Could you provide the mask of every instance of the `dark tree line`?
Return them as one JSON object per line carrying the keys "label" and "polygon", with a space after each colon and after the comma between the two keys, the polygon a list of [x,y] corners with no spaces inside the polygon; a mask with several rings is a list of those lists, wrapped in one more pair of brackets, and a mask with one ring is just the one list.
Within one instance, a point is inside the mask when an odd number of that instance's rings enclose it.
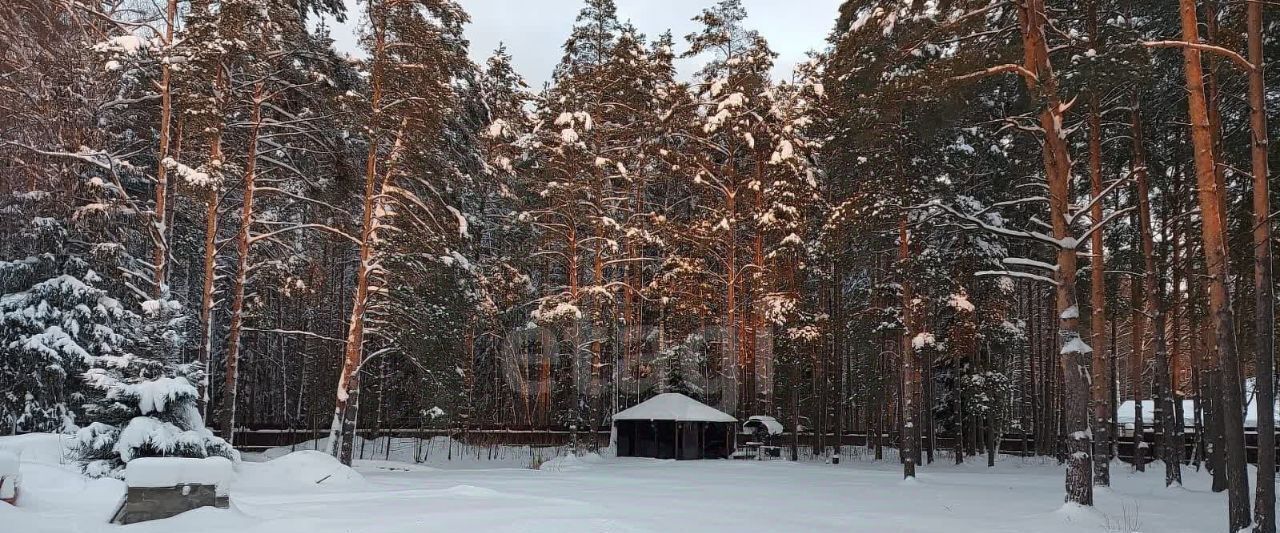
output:
{"label": "dark tree line", "polygon": [[[1274,531],[1274,416],[1258,409],[1258,474],[1253,498],[1246,472],[1244,401],[1274,404],[1274,291],[1268,150],[1278,85],[1266,59],[1280,52],[1280,28],[1264,1],[846,1],[825,44],[785,80],[772,78],[775,55],[737,0],[721,0],[702,11],[690,36],[646,35],[618,17],[612,0],[588,0],[573,25],[547,87],[529,89],[501,47],[482,65],[469,61],[465,11],[449,0],[366,0],[351,14],[338,2],[183,0],[145,7],[122,1],[15,1],[0,5],[0,223],[10,237],[0,242],[0,416],[4,433],[72,429],[116,436],[131,413],[92,407],[112,397],[140,402],[158,387],[198,412],[157,415],[157,421],[200,434],[202,447],[138,453],[228,454],[204,421],[230,443],[242,428],[308,429],[349,462],[357,429],[603,429],[612,413],[664,391],[680,391],[739,416],[769,414],[804,432],[814,455],[841,454],[847,433],[863,433],[877,460],[896,447],[907,476],[937,459],[939,442],[949,438],[955,462],[983,453],[990,465],[1008,437],[1065,463],[1067,501],[1089,505],[1094,485],[1106,485],[1127,421],[1153,420],[1154,448],[1129,452],[1139,470],[1148,456],[1162,461],[1166,484],[1180,483],[1183,466],[1207,466],[1230,501],[1230,527]],[[336,51],[317,16],[360,17],[359,57]],[[108,475],[127,459],[88,449],[93,472]],[[680,56],[703,65],[687,80],[675,73]]]}

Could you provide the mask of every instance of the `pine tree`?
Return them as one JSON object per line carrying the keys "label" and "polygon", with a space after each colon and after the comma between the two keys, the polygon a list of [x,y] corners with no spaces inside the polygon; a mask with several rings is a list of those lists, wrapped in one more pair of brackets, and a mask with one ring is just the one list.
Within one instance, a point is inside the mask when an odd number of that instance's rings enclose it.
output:
{"label": "pine tree", "polygon": [[[329,434],[331,453],[345,464],[352,462],[351,440],[355,433],[358,412],[359,368],[365,362],[366,317],[370,310],[371,297],[380,292],[385,274],[381,243],[394,228],[419,230],[430,236],[454,235],[464,226],[460,215],[453,223],[443,227],[431,213],[418,211],[439,198],[419,196],[415,185],[398,179],[410,174],[404,168],[423,153],[419,145],[427,145],[435,136],[451,103],[449,80],[465,61],[465,41],[461,36],[462,26],[469,19],[459,6],[448,0],[424,0],[409,2],[371,0],[366,7],[370,25],[363,41],[369,53],[369,88],[365,129],[367,135],[361,229],[358,237],[359,255],[342,367],[337,385],[336,404]],[[439,194],[429,181],[419,185],[427,194]]]}
{"label": "pine tree", "polygon": [[690,43],[685,58],[707,53],[715,55],[697,74],[697,101],[700,111],[691,134],[712,150],[694,156],[694,184],[706,208],[697,221],[704,249],[711,258],[711,273],[716,279],[724,298],[718,304],[723,335],[719,377],[723,405],[732,413],[751,409],[756,392],[743,388],[756,368],[749,366],[751,342],[747,333],[764,296],[758,291],[747,292],[749,271],[763,276],[763,243],[749,226],[750,214],[765,184],[764,175],[771,159],[794,155],[794,145],[773,144],[766,125],[771,105],[766,96],[770,82],[768,74],[776,55],[758,33],[742,27],[747,15],[738,0],[723,0],[694,18],[704,26],[685,38]]}
{"label": "pine tree", "polygon": [[134,458],[155,456],[200,458],[218,456],[238,461],[240,455],[225,441],[213,435],[205,426],[198,409],[198,392],[191,382],[203,378],[188,367],[180,367],[166,361],[124,352],[118,354],[97,356],[92,359],[93,368],[86,372],[85,379],[97,393],[97,398],[86,407],[86,418],[94,421],[77,432],[73,452],[85,473],[94,477],[122,477],[125,465]]}
{"label": "pine tree", "polygon": [[[122,304],[94,285],[102,279],[73,251],[70,231],[55,218],[28,217],[17,230],[18,240],[5,243],[16,251],[25,250],[32,255],[0,263],[0,286],[5,296],[0,302],[0,374],[7,376],[0,400],[0,419],[7,431],[55,431],[74,427],[86,392],[79,378],[95,357],[113,354],[124,348],[125,338],[137,317],[126,311]],[[4,208],[5,212],[17,217],[25,211],[24,205],[40,195],[29,193]]]}

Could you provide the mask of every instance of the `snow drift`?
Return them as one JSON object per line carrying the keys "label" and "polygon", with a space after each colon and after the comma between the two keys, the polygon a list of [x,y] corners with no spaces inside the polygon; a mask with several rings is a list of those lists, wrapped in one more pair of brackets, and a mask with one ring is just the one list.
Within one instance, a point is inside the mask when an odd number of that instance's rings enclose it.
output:
{"label": "snow drift", "polygon": [[276,488],[333,487],[352,487],[365,485],[366,481],[360,473],[342,464],[330,455],[315,450],[305,450],[291,453],[264,463],[242,463],[238,484]]}

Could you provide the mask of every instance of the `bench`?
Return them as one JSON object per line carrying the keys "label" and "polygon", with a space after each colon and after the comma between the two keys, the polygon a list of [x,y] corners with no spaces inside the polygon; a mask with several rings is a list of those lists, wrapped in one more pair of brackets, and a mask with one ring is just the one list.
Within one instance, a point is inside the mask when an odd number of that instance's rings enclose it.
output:
{"label": "bench", "polygon": [[234,475],[231,462],[223,457],[190,458],[152,457],[135,459],[126,464],[125,477],[127,491],[112,519],[112,523],[128,524],[171,517],[187,511],[203,507],[229,508],[229,485]]}

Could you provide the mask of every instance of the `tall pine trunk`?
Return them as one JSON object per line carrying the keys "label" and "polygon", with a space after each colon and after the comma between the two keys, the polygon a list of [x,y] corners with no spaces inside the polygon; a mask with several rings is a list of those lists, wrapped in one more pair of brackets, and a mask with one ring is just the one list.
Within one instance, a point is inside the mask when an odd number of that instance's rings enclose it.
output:
{"label": "tall pine trunk", "polygon": [[[1107,397],[1109,381],[1106,344],[1105,268],[1103,231],[1099,230],[1091,234],[1090,251],[1090,308],[1091,312],[1090,325],[1093,353],[1091,371],[1091,401],[1093,416],[1091,429],[1095,443],[1103,443],[1094,447],[1094,484],[1098,486],[1110,486],[1109,464],[1110,460],[1109,447],[1110,405]],[[1093,201],[1090,214],[1091,224],[1099,224],[1103,220],[1102,199],[1102,149],[1101,110],[1097,95],[1091,92],[1089,104],[1089,169],[1091,193]],[[1097,48],[1097,2],[1092,0],[1089,4],[1091,43]]]}
{"label": "tall pine trunk", "polygon": [[1268,144],[1262,27],[1263,23],[1262,3],[1258,1],[1249,1],[1247,7],[1248,60],[1254,66],[1249,75],[1250,120],[1252,135],[1251,150],[1254,223],[1253,227],[1256,343],[1256,391],[1258,446],[1258,462],[1254,519],[1257,533],[1274,533],[1276,529],[1275,508],[1275,453],[1274,314],[1274,302],[1269,191]]}
{"label": "tall pine trunk", "polygon": [[[159,132],[159,147],[156,155],[158,162],[156,176],[153,223],[155,246],[153,250],[153,272],[154,278],[153,297],[157,299],[168,298],[167,277],[167,263],[169,255],[168,238],[168,161],[171,138],[172,106],[172,72],[169,62],[161,61],[161,79],[158,87],[161,101]],[[168,0],[166,5],[164,46],[168,47],[174,45],[174,30],[178,20],[178,0]]]}
{"label": "tall pine trunk", "polygon": [[[220,193],[217,188],[209,190],[206,202],[206,214],[203,259],[203,279],[200,315],[200,326],[201,342],[198,358],[198,365],[203,375],[198,387],[199,406],[202,418],[208,421],[210,398],[210,381],[214,307],[217,253],[217,239]],[[211,156],[216,152],[211,147]]]}
{"label": "tall pine trunk", "polygon": [[[358,403],[355,399],[359,389],[359,369],[363,356],[364,321],[369,295],[369,279],[373,254],[373,240],[375,197],[377,174],[377,136],[371,141],[367,156],[363,207],[361,240],[352,305],[342,365],[339,375],[334,414],[329,433],[330,453],[346,465],[351,465],[352,453],[349,435],[353,435],[356,428],[356,416]],[[376,95],[378,86],[375,82],[374,89]]]}
{"label": "tall pine trunk", "polygon": [[1045,0],[1028,0],[1020,5],[1020,18],[1026,69],[1036,77],[1025,77],[1030,93],[1043,95],[1044,101],[1039,117],[1044,134],[1043,159],[1048,183],[1052,232],[1058,244],[1055,272],[1059,370],[1062,377],[1062,429],[1066,436],[1066,459],[1065,489],[1067,502],[1085,505],[1093,505],[1091,445],[1089,426],[1089,386],[1088,371],[1090,348],[1082,339],[1079,330],[1079,311],[1076,299],[1077,246],[1067,223],[1071,201],[1071,162],[1064,123],[1065,107],[1060,99],[1058,83],[1049,55],[1049,50],[1044,31],[1047,24]]}
{"label": "tall pine trunk", "polygon": [[913,283],[907,272],[906,265],[910,258],[910,234],[907,228],[907,215],[903,214],[899,221],[899,265],[902,271],[900,313],[903,323],[900,368],[902,413],[900,438],[902,443],[901,454],[904,478],[914,478],[916,474],[916,467],[918,455],[916,432],[915,388],[918,384],[918,373],[916,369],[916,357],[912,336],[916,327],[912,302],[914,298]]}
{"label": "tall pine trunk", "polygon": [[[1130,343],[1131,347],[1130,362],[1130,382],[1131,394],[1134,402],[1133,409],[1134,428],[1133,433],[1133,450],[1134,466],[1137,471],[1145,471],[1146,449],[1143,414],[1143,372],[1145,365],[1143,343],[1145,336],[1144,296],[1142,292],[1143,284],[1136,274],[1130,276],[1130,294],[1131,312]],[[1135,226],[1139,224],[1135,215]]]}
{"label": "tall pine trunk", "polygon": [[[374,235],[378,220],[375,211],[378,207],[379,183],[379,149],[382,137],[378,122],[383,113],[382,102],[384,77],[383,66],[387,52],[385,20],[371,20],[373,68],[370,77],[370,98],[371,120],[369,145],[367,150],[362,203],[362,227],[359,242],[359,257],[341,368],[339,374],[334,411],[329,433],[329,452],[345,465],[350,465],[352,460],[351,444],[357,424],[359,380],[359,367],[363,363],[364,321],[368,308],[370,276],[374,266]],[[394,159],[403,135],[397,133],[395,147],[390,157]],[[390,175],[391,162],[383,171]]]}
{"label": "tall pine trunk", "polygon": [[[1221,414],[1225,444],[1225,467],[1228,486],[1229,531],[1237,531],[1248,526],[1251,521],[1243,425],[1242,398],[1238,357],[1234,335],[1234,317],[1227,285],[1229,266],[1226,252],[1222,189],[1216,177],[1213,143],[1203,82],[1204,75],[1200,49],[1183,47],[1199,203],[1201,211],[1204,252],[1208,274],[1209,304],[1221,370],[1220,384]],[[1183,42],[1199,43],[1199,32],[1195,1],[1180,0],[1180,17]]]}
{"label": "tall pine trunk", "polygon": [[[203,256],[203,278],[200,313],[200,328],[201,342],[198,355],[198,365],[202,372],[202,379],[198,386],[199,406],[202,418],[207,422],[209,418],[210,390],[212,349],[214,326],[214,311],[216,290],[217,237],[221,196],[221,179],[207,191]],[[220,122],[212,127],[209,143],[208,166],[217,171],[220,177],[223,160],[222,146],[223,124]],[[220,62],[216,68],[213,83],[213,92],[216,109],[221,109],[227,81],[227,71]],[[208,10],[206,5],[201,11]]]}
{"label": "tall pine trunk", "polygon": [[[722,403],[730,413],[738,414],[738,382],[741,372],[739,354],[738,324],[737,263],[737,239],[736,224],[730,221],[724,238],[725,254],[724,265],[726,276],[725,316],[724,332],[725,340],[721,371],[722,381]],[[728,191],[725,202],[727,218],[733,218],[736,213],[736,192]]]}
{"label": "tall pine trunk", "polygon": [[236,270],[233,282],[232,303],[227,348],[221,420],[222,437],[229,443],[233,442],[238,397],[239,364],[245,293],[249,265],[248,258],[252,239],[251,232],[256,174],[257,143],[261,120],[263,84],[259,83],[254,90],[243,188],[244,188],[239,230],[237,234],[237,257]]}

